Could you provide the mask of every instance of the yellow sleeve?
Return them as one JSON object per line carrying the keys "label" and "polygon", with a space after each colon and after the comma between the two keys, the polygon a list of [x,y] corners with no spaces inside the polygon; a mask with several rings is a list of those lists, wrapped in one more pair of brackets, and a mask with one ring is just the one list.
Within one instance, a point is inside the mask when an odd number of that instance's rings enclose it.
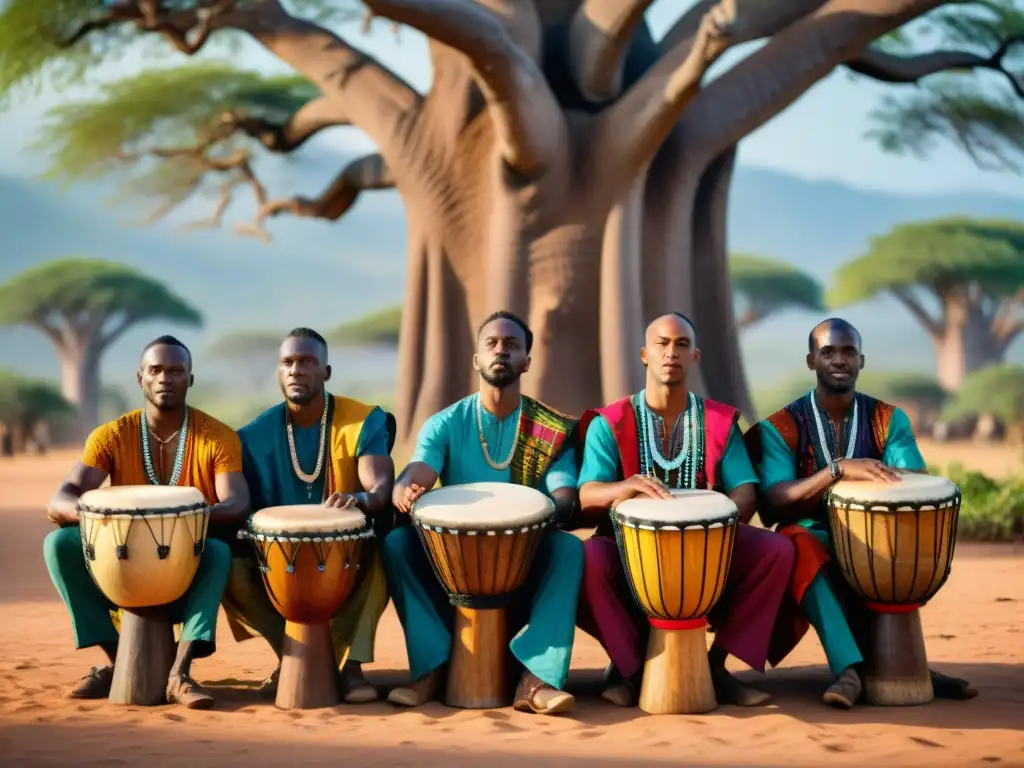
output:
{"label": "yellow sleeve", "polygon": [[235,430],[220,422],[210,418],[204,426],[204,436],[208,444],[210,452],[213,458],[214,475],[242,472],[242,452],[241,441]]}
{"label": "yellow sleeve", "polygon": [[112,471],[120,433],[118,422],[114,421],[96,427],[87,438],[80,460],[83,464],[103,471],[109,475]]}

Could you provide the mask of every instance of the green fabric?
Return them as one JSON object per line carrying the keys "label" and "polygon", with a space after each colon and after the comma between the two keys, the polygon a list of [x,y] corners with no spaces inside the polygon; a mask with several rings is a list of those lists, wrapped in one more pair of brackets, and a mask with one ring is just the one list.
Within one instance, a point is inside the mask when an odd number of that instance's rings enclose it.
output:
{"label": "green fabric", "polygon": [[[52,531],[44,541],[44,559],[52,581],[70,613],[76,648],[86,648],[105,643],[115,643],[119,637],[109,612],[115,607],[101,591],[88,572],[78,526],[71,526]],[[196,642],[196,657],[201,658],[214,653],[219,605],[227,583],[231,562],[230,549],[222,541],[207,539],[199,568],[191,585],[183,597],[168,607],[172,622],[182,625],[180,642]]]}

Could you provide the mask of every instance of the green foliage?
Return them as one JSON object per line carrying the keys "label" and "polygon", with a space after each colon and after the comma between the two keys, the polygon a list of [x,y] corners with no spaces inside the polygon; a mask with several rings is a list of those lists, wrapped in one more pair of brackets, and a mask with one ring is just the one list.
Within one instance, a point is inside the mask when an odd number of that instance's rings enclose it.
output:
{"label": "green foliage", "polygon": [[937,220],[898,225],[889,234],[873,238],[869,252],[837,270],[827,296],[830,305],[836,307],[868,299],[884,291],[926,286],[934,288],[975,283],[993,298],[1014,295],[1024,284],[1024,223],[1006,220],[979,220],[966,217],[952,217]]}
{"label": "green foliage", "polygon": [[1017,365],[1001,364],[987,367],[969,374],[960,388],[942,412],[942,418],[951,421],[974,417],[984,413],[990,414],[1006,425],[1018,425],[1024,423],[1024,367]]}
{"label": "green foliage", "polygon": [[[940,141],[952,142],[970,155],[979,167],[1021,171],[1020,159],[1024,157],[1024,99],[1013,89],[1006,74],[990,68],[938,73],[883,99],[881,106],[869,115],[875,126],[868,134],[888,152],[926,157]],[[969,52],[987,59],[997,52],[1004,41],[1024,35],[1024,9],[1015,0],[983,0],[969,3],[949,3],[878,42],[883,50],[908,55],[936,50],[955,50]],[[1009,49],[1003,61],[1004,70],[1015,74],[1019,88],[1024,88],[1024,42]]]}
{"label": "green foliage", "polygon": [[770,258],[740,253],[730,255],[729,261],[733,290],[747,305],[745,325],[749,325],[770,315],[791,307],[812,310],[823,310],[822,287],[816,279],[786,262]]}
{"label": "green foliage", "polygon": [[974,541],[1012,541],[1024,538],[1024,481],[1017,477],[1005,482],[998,482],[980,472],[965,470],[961,464],[951,464],[944,472],[931,466],[928,472],[945,476],[958,485],[962,495],[962,503],[958,523],[958,539]]}
{"label": "green foliage", "polygon": [[135,323],[155,319],[163,319],[190,326],[200,326],[202,321],[199,311],[158,281],[124,264],[88,258],[68,258],[45,263],[24,271],[0,286],[0,325],[39,325],[41,321],[51,322],[56,318],[85,323],[117,317],[119,322]]}
{"label": "green foliage", "polygon": [[[866,370],[859,375],[856,389],[874,397],[893,404],[914,403],[926,408],[940,408],[948,397],[934,376],[911,371],[904,372]],[[771,388],[755,392],[753,396],[756,411],[764,418],[807,393],[815,384],[814,374],[808,370],[806,375],[796,376]]]}
{"label": "green foliage", "polygon": [[40,419],[52,420],[73,415],[76,409],[63,398],[58,388],[47,381],[25,377],[11,370],[0,368],[0,418],[9,428],[18,427],[26,432]]}
{"label": "green foliage", "polygon": [[402,306],[398,305],[379,310],[342,324],[329,331],[325,336],[330,345],[342,347],[397,346],[400,332]]}

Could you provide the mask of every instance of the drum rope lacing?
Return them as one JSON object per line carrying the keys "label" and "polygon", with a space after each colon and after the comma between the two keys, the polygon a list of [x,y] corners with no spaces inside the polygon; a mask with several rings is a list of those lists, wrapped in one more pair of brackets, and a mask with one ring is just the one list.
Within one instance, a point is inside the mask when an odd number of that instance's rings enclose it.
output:
{"label": "drum rope lacing", "polygon": [[[729,530],[722,536],[715,590],[719,593],[723,590],[731,565],[738,520],[738,516],[733,516],[726,520],[695,522],[682,528],[674,524],[646,522],[640,523],[619,512],[613,513],[614,531],[621,562],[636,604],[647,614],[650,623],[660,629],[676,630],[693,629],[706,624],[706,615],[713,607],[719,596],[711,595],[714,599],[707,611],[699,611],[703,605],[708,573],[702,568],[701,585],[696,608],[702,615],[696,618],[677,619],[671,616],[659,581],[656,587],[661,609],[659,616],[646,578],[648,569],[643,566],[643,547],[637,546],[643,592],[647,600],[642,600],[636,580],[630,575],[635,571],[630,566],[626,544],[622,531],[623,527],[652,531],[656,534],[663,530],[679,531],[680,563],[685,562],[681,555],[685,548],[685,529],[701,528],[704,534],[702,563],[707,563],[709,540],[708,531],[715,525]],[[656,573],[661,574],[661,547],[655,545]],[[680,600],[685,596],[685,570],[682,570],[680,588]],[[679,610],[684,608],[680,603]]]}
{"label": "drum rope lacing", "polygon": [[325,395],[324,409],[320,421],[319,447],[316,464],[312,474],[307,474],[301,469],[298,458],[292,421],[285,413],[287,438],[293,470],[298,478],[306,484],[307,498],[311,498],[312,486],[320,476],[324,465],[328,414],[329,398]]}
{"label": "drum rope lacing", "polygon": [[[819,446],[825,460],[825,467],[832,467],[833,457],[825,432],[824,426],[819,407],[816,400],[814,390],[812,390],[809,395],[819,441]],[[859,408],[858,401],[855,395],[853,403],[853,410],[845,458],[853,460],[859,426]],[[839,447],[839,437],[837,433],[837,454]]]}
{"label": "drum rope lacing", "polygon": [[[180,436],[175,454],[174,464],[167,485],[174,486],[178,484],[183,468],[185,452],[188,434],[188,421],[189,411],[187,403],[184,407],[182,424],[178,431]],[[161,485],[153,465],[149,440],[149,427],[147,421],[145,409],[143,408],[140,421],[140,434],[144,466],[148,481],[153,485]]]}
{"label": "drum rope lacing", "polygon": [[[247,538],[253,541],[259,569],[263,573],[270,573],[267,554],[276,546],[286,561],[286,573],[294,573],[295,565],[300,549],[298,544],[307,543],[312,545],[317,555],[318,572],[326,571],[326,564],[331,552],[337,544],[374,538],[373,527],[365,527],[351,532],[339,533],[322,533],[312,536],[291,536],[284,532],[269,532],[239,531],[238,538]],[[351,568],[351,552],[344,548],[344,570]],[[355,565],[356,569],[361,568],[358,559]],[[289,549],[284,548],[284,543],[292,545]]]}
{"label": "drum rope lacing", "polygon": [[499,463],[494,461],[490,454],[484,431],[481,399],[478,392],[476,399],[476,413],[479,439],[483,455],[488,465],[496,471],[503,471],[511,465],[519,440],[521,428],[521,414],[523,402],[521,396],[514,414],[516,426],[509,453],[505,460]]}
{"label": "drum rope lacing", "polygon": [[[109,513],[101,513],[106,518],[117,515],[128,515],[127,525],[123,527],[112,521],[111,534],[115,544],[115,551],[118,560],[125,560],[129,557],[127,542],[136,519],[140,519],[144,522],[157,549],[158,559],[165,560],[170,555],[170,545],[161,541],[173,540],[177,524],[183,513],[195,512],[203,508],[200,504],[171,510],[164,510],[155,515],[136,514],[129,511],[116,511]],[[193,556],[200,556],[205,548],[205,538],[208,525],[208,515],[203,515],[196,518],[195,527],[186,523],[193,545]],[[101,527],[94,521],[85,517],[90,522],[81,530],[87,562],[96,560],[95,544]],[[150,519],[158,517],[160,534],[158,538]],[[170,534],[165,536],[168,516],[170,519]]]}
{"label": "drum rope lacing", "polygon": [[[897,613],[913,611],[936,594],[949,577],[956,543],[959,507],[962,501],[961,492],[957,491],[938,500],[905,501],[894,502],[890,510],[876,501],[834,497],[834,493],[829,492],[828,505],[831,528],[836,547],[843,556],[838,558],[840,568],[848,582],[871,609],[878,612]],[[850,522],[850,514],[853,509],[891,513],[897,508],[911,511],[915,516],[914,557],[914,571],[908,587],[912,592],[917,585],[920,562],[920,527],[921,513],[925,508],[932,509],[941,514],[941,523],[933,526],[932,557],[932,574],[923,592],[924,597],[920,603],[909,603],[910,592],[901,601],[896,594],[898,560],[889,557],[892,599],[882,597],[875,566],[875,550],[870,544],[878,540],[876,532],[877,515],[867,515],[868,527],[865,538],[868,567],[873,594],[869,593],[859,574],[852,571],[848,565],[854,561],[853,527]],[[899,524],[892,528],[892,552],[899,551]],[[947,534],[944,559],[943,548],[940,536]]]}
{"label": "drum rope lacing", "polygon": [[[671,484],[671,472],[677,471],[675,486],[679,489],[696,489],[699,468],[703,463],[706,446],[702,401],[691,392],[688,397],[688,406],[676,421],[671,432],[672,446],[677,453],[675,458],[669,462],[661,453],[660,444],[664,431],[659,425],[664,425],[664,421],[650,409],[646,401],[646,389],[637,394],[639,409],[641,475],[657,477],[655,464],[665,472],[664,483]],[[683,427],[680,436],[680,421]]]}

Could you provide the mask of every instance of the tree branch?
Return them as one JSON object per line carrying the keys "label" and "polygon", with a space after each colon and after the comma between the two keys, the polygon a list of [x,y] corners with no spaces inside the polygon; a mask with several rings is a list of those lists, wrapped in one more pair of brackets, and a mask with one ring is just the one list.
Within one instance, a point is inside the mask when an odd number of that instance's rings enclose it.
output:
{"label": "tree branch", "polygon": [[1001,302],[991,324],[991,333],[999,340],[1009,345],[1024,328],[1024,317],[1018,316],[1024,308],[1024,289],[1020,289],[1012,296],[1007,297]]}
{"label": "tree branch", "polygon": [[464,54],[472,66],[476,82],[484,93],[493,122],[503,144],[503,158],[512,169],[525,174],[540,174],[558,153],[566,140],[567,129],[562,111],[539,66],[509,35],[501,19],[487,8],[465,0],[365,0],[365,4],[374,14],[411,26],[440,43]]}
{"label": "tree branch", "polygon": [[915,83],[928,76],[949,71],[968,69],[982,69],[1000,72],[1006,77],[1017,95],[1024,99],[1024,78],[1007,70],[1004,61],[1012,47],[1024,41],[1024,34],[1006,40],[993,55],[987,57],[965,51],[941,50],[916,55],[902,56],[885,52],[874,47],[869,47],[845,65],[852,71],[886,83]]}
{"label": "tree branch", "polygon": [[100,335],[98,342],[101,350],[106,348],[126,332],[139,319],[134,315],[126,313],[109,331]]}
{"label": "tree branch", "polygon": [[32,323],[49,339],[56,349],[63,351],[67,349],[67,340],[59,327],[55,326],[43,313],[36,313],[32,319]]}
{"label": "tree branch", "polygon": [[287,153],[297,149],[323,129],[333,127],[349,125],[347,115],[343,107],[335,100],[324,97],[320,97],[303,105],[284,123],[277,123],[239,112],[228,112],[223,115],[221,120],[224,125],[240,130],[258,141],[270,151],[277,153]]}
{"label": "tree branch", "polygon": [[634,33],[645,13],[654,0],[584,0],[574,15],[569,30],[569,65],[574,81],[584,97],[593,102],[610,101],[621,93],[623,62]]}
{"label": "tree branch", "polygon": [[315,218],[337,221],[353,206],[361,192],[393,188],[395,183],[387,165],[379,154],[368,154],[349,163],[325,191],[318,198],[293,197],[263,202],[253,224],[241,224],[236,228],[239,233],[270,239],[263,227],[264,221],[284,213],[305,218]]}
{"label": "tree branch", "polygon": [[897,299],[918,321],[931,338],[936,339],[940,338],[943,332],[942,323],[937,319],[932,317],[907,288],[891,288],[891,292]]}
{"label": "tree branch", "polygon": [[[753,41],[776,34],[824,5],[827,0],[788,0],[784,2],[771,2],[753,3],[747,0],[741,10],[744,15],[744,28],[737,36],[735,44]],[[704,15],[715,5],[714,0],[701,0],[687,11],[666,33],[660,43],[661,51],[666,52],[687,40],[692,45]]]}
{"label": "tree branch", "polygon": [[[732,44],[735,30],[741,29],[736,16],[736,0],[722,0],[704,17],[695,42],[691,47],[686,41],[666,55],[620,98],[600,116],[598,126],[598,155],[608,162],[602,172],[612,174],[612,178],[628,178],[649,162],[699,89],[704,73]],[[688,54],[682,55],[682,48],[688,48]],[[682,64],[675,64],[682,57]]]}
{"label": "tree branch", "polygon": [[682,122],[682,128],[689,142],[701,144],[701,154],[713,158],[735,144],[787,107],[841,63],[854,59],[873,41],[942,4],[942,0],[829,0],[816,11],[805,16],[776,34],[761,48],[710,84],[695,99]]}

